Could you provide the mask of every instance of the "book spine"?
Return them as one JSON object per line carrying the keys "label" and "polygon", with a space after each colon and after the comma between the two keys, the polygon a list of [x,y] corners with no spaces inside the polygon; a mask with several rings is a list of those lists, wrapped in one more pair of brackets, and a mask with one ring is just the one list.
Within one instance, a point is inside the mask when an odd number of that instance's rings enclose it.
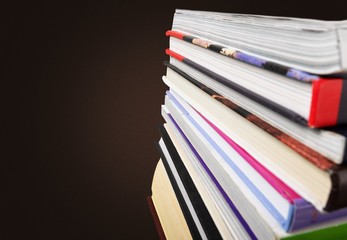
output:
{"label": "book spine", "polygon": [[159,152],[164,166],[175,194],[187,224],[191,235],[194,239],[202,239],[201,235],[192,215],[182,193],[173,173],[171,169],[167,159],[164,153],[159,144],[158,142],[157,144],[157,148]]}
{"label": "book spine", "polygon": [[147,201],[151,214],[160,240],[166,240],[166,236],[165,235],[157,213],[151,197],[152,196],[148,196],[147,199]]}
{"label": "book spine", "polygon": [[335,168],[334,168],[329,171],[332,184],[330,195],[326,204],[325,211],[331,211],[342,208],[347,207],[347,168],[345,167],[339,166],[335,166]]}
{"label": "book spine", "polygon": [[293,79],[306,82],[310,82],[320,78],[316,75],[311,74],[300,70],[286,67],[277,63],[271,62],[240,51],[238,51],[229,47],[223,46],[219,44],[214,43],[208,40],[199,38],[194,36],[182,33],[178,31],[170,30],[166,32],[166,36],[173,37],[180,39],[193,44],[200,47],[205,48],[212,51],[233,59],[252,65],[256,67],[262,68],[269,71],[286,76]]}
{"label": "book spine", "polygon": [[169,135],[162,124],[160,130],[161,135],[164,142],[180,177],[191,201],[201,223],[206,235],[210,239],[222,239],[222,238],[217,228],[200,195],[189,173],[185,167],[183,162],[172,141],[171,140]]}
{"label": "book spine", "polygon": [[293,216],[292,218],[293,220],[290,225],[289,232],[291,232],[302,228],[308,226],[314,222],[315,221],[314,219],[319,213],[313,206],[305,200],[301,198],[302,199],[297,198],[293,203],[294,208],[293,211]]}
{"label": "book spine", "polygon": [[344,208],[333,211],[328,213],[320,212],[309,203],[307,202],[303,199],[296,199],[294,202],[294,214],[296,216],[292,219],[294,220],[291,225],[291,231],[296,231],[294,230],[305,228],[303,227],[311,226],[322,223],[341,219],[346,218],[347,214],[347,208]]}
{"label": "book spine", "polygon": [[347,83],[341,79],[321,79],[312,83],[312,96],[310,114],[308,121],[308,125],[311,127],[318,128],[328,126],[333,126],[342,124],[347,123]]}

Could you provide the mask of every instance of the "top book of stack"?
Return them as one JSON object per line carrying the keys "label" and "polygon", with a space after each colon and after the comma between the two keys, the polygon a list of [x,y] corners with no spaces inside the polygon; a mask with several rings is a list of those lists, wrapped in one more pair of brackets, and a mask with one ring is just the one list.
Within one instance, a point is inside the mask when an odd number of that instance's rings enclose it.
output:
{"label": "top book of stack", "polygon": [[[259,68],[258,75],[263,77],[253,83],[252,76],[247,75],[250,71],[245,67],[229,64],[228,60],[221,60],[219,68],[224,68],[220,73],[208,65],[202,66],[235,83],[244,90],[250,92],[249,97],[267,106],[273,110],[299,123],[315,128],[347,124],[347,20],[335,21],[329,21],[256,15],[223,13],[177,9],[175,13],[172,29],[168,34],[172,37],[180,38],[216,53],[232,58]],[[186,52],[176,52],[182,57],[199,64],[200,53],[189,47]],[[183,49],[180,42],[170,41],[170,50]],[[224,66],[228,66],[237,70],[237,74],[229,74]],[[274,94],[263,94],[262,88],[272,90]],[[246,75],[246,81],[241,77]],[[232,75],[232,79],[227,78]]]}

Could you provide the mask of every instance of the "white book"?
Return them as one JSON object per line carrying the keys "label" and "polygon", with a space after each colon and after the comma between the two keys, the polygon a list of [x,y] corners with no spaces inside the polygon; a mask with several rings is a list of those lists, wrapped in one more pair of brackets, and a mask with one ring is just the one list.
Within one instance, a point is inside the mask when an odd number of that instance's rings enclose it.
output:
{"label": "white book", "polygon": [[312,19],[282,17],[278,16],[271,16],[244,14],[223,13],[207,11],[199,11],[179,9],[175,12],[172,29],[188,33],[203,38],[208,39],[225,46],[231,47],[237,50],[286,66],[308,72],[318,74],[327,74],[345,72],[347,71],[347,20],[333,21],[328,21]]}

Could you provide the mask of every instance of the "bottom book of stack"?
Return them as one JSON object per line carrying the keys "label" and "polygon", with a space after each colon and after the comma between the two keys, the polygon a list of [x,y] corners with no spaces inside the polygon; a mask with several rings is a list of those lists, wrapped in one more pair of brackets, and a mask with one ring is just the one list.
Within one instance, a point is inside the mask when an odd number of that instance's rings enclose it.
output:
{"label": "bottom book of stack", "polygon": [[[243,190],[237,182],[231,182],[223,176],[216,176],[215,172],[222,171],[221,166],[208,164],[208,159],[203,158],[203,148],[198,152],[181,129],[182,123],[178,124],[172,116],[169,109],[164,105],[162,109],[162,113],[166,123],[160,127],[161,137],[157,144],[160,157],[155,170],[152,182],[152,195],[147,199],[160,239],[282,239],[347,239],[347,218],[339,217],[309,225],[293,231],[286,231],[283,226],[274,221],[264,212],[260,209],[255,209],[254,199]],[[230,189],[226,189],[225,184],[229,184]],[[206,152],[211,151],[206,148]]]}

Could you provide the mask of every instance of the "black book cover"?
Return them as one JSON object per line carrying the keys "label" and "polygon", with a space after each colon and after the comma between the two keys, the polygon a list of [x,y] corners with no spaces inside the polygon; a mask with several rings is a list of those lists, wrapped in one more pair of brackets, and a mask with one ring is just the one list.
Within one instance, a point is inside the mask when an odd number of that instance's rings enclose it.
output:
{"label": "black book cover", "polygon": [[[185,188],[188,194],[190,200],[194,208],[205,233],[208,239],[222,239],[222,238],[215,224],[198,191],[195,185],[183,163],[176,149],[164,127],[165,126],[160,125],[160,131],[162,138],[175,166]],[[166,158],[158,143],[158,148],[163,162],[166,169],[170,174],[169,176],[171,181],[172,174]],[[179,191],[178,187],[174,187],[176,194],[176,190]],[[191,224],[187,221],[189,228]],[[194,239],[196,239],[193,234],[193,232],[191,232]],[[183,197],[180,199],[184,201]],[[179,199],[180,204],[181,206],[181,202]],[[196,227],[194,223],[195,229]]]}

